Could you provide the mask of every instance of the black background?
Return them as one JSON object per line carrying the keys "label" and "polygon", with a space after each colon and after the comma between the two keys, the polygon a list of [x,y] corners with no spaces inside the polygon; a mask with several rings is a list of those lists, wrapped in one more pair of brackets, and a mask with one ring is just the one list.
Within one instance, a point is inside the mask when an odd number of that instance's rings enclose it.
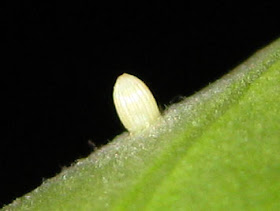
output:
{"label": "black background", "polygon": [[1,16],[2,50],[5,55],[2,59],[2,78],[4,86],[2,90],[2,120],[4,124],[0,147],[0,204],[6,204],[39,186],[43,180],[59,173],[62,167],[68,166],[75,160],[86,156],[93,151],[93,146],[89,144],[89,140],[99,147],[105,144],[116,135],[124,131],[114,109],[112,101],[112,88],[116,77],[124,72],[134,74],[146,82],[162,107],[194,93],[223,75],[247,58],[254,52],[277,38],[280,34],[278,7],[265,1],[258,5],[231,4],[224,1],[211,2],[207,5],[203,2],[181,4],[160,2],[146,4],[142,2],[131,4],[117,1],[113,4],[108,2],[82,1],[70,2],[66,4],[40,1],[23,1],[19,3],[1,4]]}

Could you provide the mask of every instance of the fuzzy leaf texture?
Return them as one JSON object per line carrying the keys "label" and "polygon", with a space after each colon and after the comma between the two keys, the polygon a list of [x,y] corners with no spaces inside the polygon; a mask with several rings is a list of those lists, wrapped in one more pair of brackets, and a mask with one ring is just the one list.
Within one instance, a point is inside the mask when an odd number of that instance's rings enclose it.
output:
{"label": "fuzzy leaf texture", "polygon": [[171,106],[164,112],[163,119],[155,125],[140,133],[131,136],[127,133],[122,134],[114,139],[111,143],[99,149],[86,158],[80,160],[53,178],[44,181],[42,185],[36,189],[3,208],[5,210],[152,210],[280,210],[280,39],[278,39],[219,80],[192,96],[186,98],[181,102]]}

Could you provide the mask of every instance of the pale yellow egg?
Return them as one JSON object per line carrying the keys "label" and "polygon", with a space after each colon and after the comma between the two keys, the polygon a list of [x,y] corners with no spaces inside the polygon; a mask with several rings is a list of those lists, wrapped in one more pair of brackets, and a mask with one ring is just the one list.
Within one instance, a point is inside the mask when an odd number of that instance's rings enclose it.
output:
{"label": "pale yellow egg", "polygon": [[114,88],[113,94],[113,98],[117,113],[122,123],[127,130],[132,133],[140,131],[148,127],[156,121],[160,116],[160,112],[154,97],[149,89],[143,81],[132,75],[125,73],[117,78]]}

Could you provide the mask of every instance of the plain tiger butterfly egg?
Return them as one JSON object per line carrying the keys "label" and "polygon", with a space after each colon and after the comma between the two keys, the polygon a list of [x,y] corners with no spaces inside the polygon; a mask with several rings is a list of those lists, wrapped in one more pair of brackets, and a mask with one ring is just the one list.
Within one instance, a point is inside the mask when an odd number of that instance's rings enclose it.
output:
{"label": "plain tiger butterfly egg", "polygon": [[156,102],[151,92],[144,82],[132,75],[125,73],[118,77],[114,86],[113,94],[113,98],[117,113],[122,123],[127,130],[132,133],[140,131],[148,127],[156,121],[160,116],[160,112]]}

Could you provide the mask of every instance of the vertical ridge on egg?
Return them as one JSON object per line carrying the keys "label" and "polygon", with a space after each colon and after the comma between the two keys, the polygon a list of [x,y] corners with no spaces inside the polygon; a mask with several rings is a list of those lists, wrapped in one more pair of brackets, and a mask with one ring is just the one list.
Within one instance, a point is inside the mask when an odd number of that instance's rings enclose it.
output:
{"label": "vertical ridge on egg", "polygon": [[160,113],[156,102],[151,92],[144,82],[132,75],[125,73],[118,77],[114,86],[113,95],[113,100],[119,117],[122,123],[126,129],[130,132],[135,132],[140,131],[148,127],[156,121],[160,117]]}

